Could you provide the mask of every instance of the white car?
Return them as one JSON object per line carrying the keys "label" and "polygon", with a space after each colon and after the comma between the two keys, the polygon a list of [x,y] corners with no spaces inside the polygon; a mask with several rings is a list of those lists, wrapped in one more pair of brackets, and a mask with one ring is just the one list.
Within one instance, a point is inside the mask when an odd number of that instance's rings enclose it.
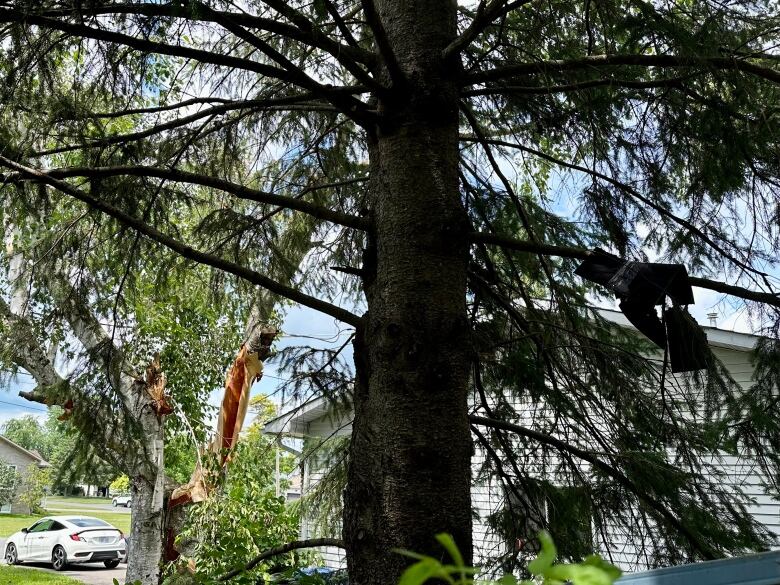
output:
{"label": "white car", "polygon": [[60,571],[69,563],[103,562],[106,568],[115,568],[126,555],[126,542],[122,532],[107,522],[93,517],[81,516],[48,516],[39,520],[29,528],[25,528],[9,537],[6,543],[4,557],[8,564],[13,565],[24,561],[51,562],[55,570]]}
{"label": "white car", "polygon": [[112,505],[115,507],[120,506],[124,506],[128,508],[131,507],[131,495],[115,495],[112,500]]}

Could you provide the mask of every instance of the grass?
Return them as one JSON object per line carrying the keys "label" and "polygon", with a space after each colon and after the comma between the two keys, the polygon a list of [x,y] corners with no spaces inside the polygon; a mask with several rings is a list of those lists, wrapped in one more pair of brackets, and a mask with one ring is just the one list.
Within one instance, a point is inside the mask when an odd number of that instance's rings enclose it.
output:
{"label": "grass", "polygon": [[47,496],[47,502],[61,504],[83,503],[90,504],[111,504],[111,498],[93,497],[56,496]]}
{"label": "grass", "polygon": [[[0,537],[7,537],[25,527],[30,527],[37,519],[50,514],[34,515],[22,515],[0,514]],[[111,524],[126,534],[130,533],[130,523],[131,515],[99,511],[85,513],[73,513],[76,514],[87,515],[101,519]],[[52,515],[67,515],[67,512],[58,511],[50,513]]]}
{"label": "grass", "polygon": [[0,564],[0,585],[84,585],[81,581],[68,577],[34,569],[15,567]]}
{"label": "grass", "polygon": [[24,527],[28,527],[37,519],[41,516],[32,515],[10,514],[0,514],[0,537],[7,537]]}

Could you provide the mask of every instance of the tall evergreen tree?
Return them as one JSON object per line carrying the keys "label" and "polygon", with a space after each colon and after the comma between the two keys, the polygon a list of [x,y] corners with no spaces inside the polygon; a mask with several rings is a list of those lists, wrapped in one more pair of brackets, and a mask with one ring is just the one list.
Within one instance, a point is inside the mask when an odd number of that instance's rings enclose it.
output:
{"label": "tall evergreen tree", "polygon": [[[770,273],[776,262],[778,208],[778,26],[780,18],[772,2],[485,0],[460,6],[452,0],[258,0],[236,3],[184,1],[171,2],[2,3],[4,91],[2,155],[8,198],[17,184],[36,183],[41,201],[69,201],[85,218],[119,234],[114,244],[159,259],[164,249],[232,276],[236,292],[248,283],[353,326],[356,376],[348,391],[354,410],[343,527],[352,584],[394,583],[404,566],[394,547],[433,553],[433,533],[449,531],[467,555],[471,548],[470,467],[473,437],[503,465],[520,435],[526,459],[501,475],[520,500],[531,490],[528,464],[556,452],[564,475],[591,499],[601,527],[616,522],[632,536],[647,540],[658,563],[719,556],[760,546],[766,537],[748,518],[741,497],[708,481],[704,456],[742,448],[756,458],[772,490],[777,468],[778,426],[768,413],[777,387],[778,299]],[[614,333],[588,308],[589,294],[607,294],[574,275],[576,263],[593,246],[605,247],[638,261],[649,254],[687,265],[694,285],[740,298],[756,311],[768,337],[758,348],[756,385],[741,393],[714,361],[701,376],[703,418],[688,419],[680,398],[699,408],[692,389],[671,397],[668,376],[637,355],[637,344]],[[278,241],[274,222],[316,218],[320,242],[307,259],[307,279],[291,282],[271,276],[262,255]],[[549,414],[524,427],[516,402],[545,408]],[[470,417],[470,394],[485,416]],[[197,210],[200,222],[181,212],[187,206]]]}

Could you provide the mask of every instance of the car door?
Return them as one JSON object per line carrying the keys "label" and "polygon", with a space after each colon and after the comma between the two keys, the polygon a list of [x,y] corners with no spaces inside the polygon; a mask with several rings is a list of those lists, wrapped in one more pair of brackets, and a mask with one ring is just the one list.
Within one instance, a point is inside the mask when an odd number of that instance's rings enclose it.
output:
{"label": "car door", "polygon": [[49,528],[53,525],[54,521],[50,519],[44,519],[33,526],[28,532],[26,536],[27,540],[28,550],[26,557],[29,560],[48,560],[50,555],[48,552],[44,553]]}
{"label": "car door", "polygon": [[39,547],[39,559],[48,561],[51,558],[53,549],[66,527],[55,520],[51,522],[48,528],[42,533],[43,537],[38,540],[36,546]]}
{"label": "car door", "polygon": [[30,544],[35,536],[30,534],[42,521],[38,521],[28,528],[23,530],[22,534],[19,539],[19,542],[16,543],[18,552],[19,560],[27,560],[30,554]]}

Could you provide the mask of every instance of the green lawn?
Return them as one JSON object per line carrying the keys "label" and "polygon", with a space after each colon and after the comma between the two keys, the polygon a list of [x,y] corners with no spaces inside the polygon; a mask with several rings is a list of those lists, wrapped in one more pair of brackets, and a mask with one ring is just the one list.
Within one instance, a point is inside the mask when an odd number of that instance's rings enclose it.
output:
{"label": "green lawn", "polygon": [[0,537],[7,537],[24,527],[28,527],[41,516],[30,515],[10,514],[0,514]]}
{"label": "green lawn", "polygon": [[68,577],[38,570],[29,568],[11,567],[0,563],[0,585],[84,585],[81,581]]}
{"label": "green lawn", "polygon": [[[0,537],[7,537],[24,527],[28,527],[43,515],[34,515],[0,514]],[[130,532],[130,523],[131,515],[97,510],[99,511],[81,512],[74,512],[74,515],[85,515],[98,518],[110,523],[117,528],[127,534]],[[61,511],[52,511],[49,515],[67,515],[69,512]],[[1,581],[0,585],[4,585]]]}
{"label": "green lawn", "polygon": [[55,502],[58,504],[86,503],[91,504],[111,504],[111,498],[91,497],[58,496],[47,496],[47,503]]}

